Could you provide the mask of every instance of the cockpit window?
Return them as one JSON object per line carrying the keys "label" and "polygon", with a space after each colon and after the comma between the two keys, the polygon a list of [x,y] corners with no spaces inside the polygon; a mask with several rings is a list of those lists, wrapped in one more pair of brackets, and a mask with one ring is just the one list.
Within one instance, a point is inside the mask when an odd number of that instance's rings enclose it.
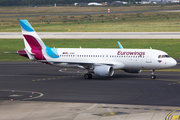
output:
{"label": "cockpit window", "polygon": [[171,56],[167,55],[159,55],[158,58],[169,58]]}
{"label": "cockpit window", "polygon": [[165,55],[166,58],[171,57],[169,55]]}

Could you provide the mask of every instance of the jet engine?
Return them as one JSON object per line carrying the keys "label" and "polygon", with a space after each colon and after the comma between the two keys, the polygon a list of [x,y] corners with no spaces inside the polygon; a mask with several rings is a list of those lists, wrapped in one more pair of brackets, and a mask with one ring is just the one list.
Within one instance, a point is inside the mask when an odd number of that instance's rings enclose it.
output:
{"label": "jet engine", "polygon": [[131,73],[141,73],[142,70],[134,69],[124,69],[124,72]]}
{"label": "jet engine", "polygon": [[114,72],[114,71],[113,67],[105,65],[101,65],[103,66],[96,66],[94,69],[94,74],[95,74],[99,76],[105,76],[103,77],[113,76]]}

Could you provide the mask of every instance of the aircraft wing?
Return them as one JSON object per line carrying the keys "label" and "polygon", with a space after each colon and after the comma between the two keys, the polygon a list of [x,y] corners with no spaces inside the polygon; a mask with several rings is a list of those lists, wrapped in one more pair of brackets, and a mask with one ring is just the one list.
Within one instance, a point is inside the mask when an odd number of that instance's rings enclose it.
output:
{"label": "aircraft wing", "polygon": [[96,66],[100,66],[104,65],[111,66],[115,69],[122,69],[126,66],[121,62],[111,63],[101,62],[97,63],[85,62],[74,62],[60,61],[62,62],[54,61],[40,60],[38,60],[38,62],[42,62],[47,63],[47,62],[53,65],[64,65],[68,66],[69,64],[69,66],[73,65],[77,65],[78,67],[78,64],[80,68],[86,68],[84,69],[94,68]]}

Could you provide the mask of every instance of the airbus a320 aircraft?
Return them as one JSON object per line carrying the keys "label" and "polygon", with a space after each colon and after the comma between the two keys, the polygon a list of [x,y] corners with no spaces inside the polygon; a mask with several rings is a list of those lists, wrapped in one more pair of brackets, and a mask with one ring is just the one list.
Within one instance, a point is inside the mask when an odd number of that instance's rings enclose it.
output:
{"label": "airbus a320 aircraft", "polygon": [[69,67],[76,67],[80,68],[85,69],[88,71],[84,76],[85,79],[91,79],[93,74],[100,76],[113,76],[114,72],[114,70],[120,69],[126,71],[124,72],[133,73],[140,73],[142,69],[143,70],[148,69],[152,71],[151,74],[151,78],[154,79],[157,77],[154,74],[154,70],[157,69],[162,69],[169,68],[174,66],[178,63],[166,53],[162,51],[153,49],[124,49],[119,42],[120,49],[95,49],[73,48],[51,48],[45,45],[43,42],[34,30],[27,20],[20,20],[20,23],[22,31],[25,47],[25,48],[26,49],[17,51],[18,54],[25,57],[29,58],[30,60],[37,61],[48,64],[56,66]]}

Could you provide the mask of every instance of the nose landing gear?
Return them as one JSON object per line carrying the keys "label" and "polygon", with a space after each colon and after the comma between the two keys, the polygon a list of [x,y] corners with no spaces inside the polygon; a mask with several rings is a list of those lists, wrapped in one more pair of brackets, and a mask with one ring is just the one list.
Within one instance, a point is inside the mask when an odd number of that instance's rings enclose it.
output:
{"label": "nose landing gear", "polygon": [[151,79],[156,79],[156,75],[154,75],[154,71],[156,70],[150,70],[151,74]]}

